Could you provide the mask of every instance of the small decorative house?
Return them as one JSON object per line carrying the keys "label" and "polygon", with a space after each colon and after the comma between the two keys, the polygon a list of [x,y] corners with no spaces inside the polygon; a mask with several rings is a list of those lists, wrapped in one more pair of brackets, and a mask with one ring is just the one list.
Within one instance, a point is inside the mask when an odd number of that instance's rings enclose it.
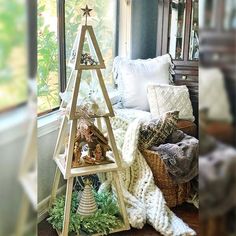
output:
{"label": "small decorative house", "polygon": [[100,164],[105,161],[106,161],[106,152],[111,150],[110,146],[108,144],[108,140],[96,126],[88,120],[83,118],[79,120],[78,121],[78,125],[74,148],[73,159],[73,167],[79,167],[84,165],[85,164]]}

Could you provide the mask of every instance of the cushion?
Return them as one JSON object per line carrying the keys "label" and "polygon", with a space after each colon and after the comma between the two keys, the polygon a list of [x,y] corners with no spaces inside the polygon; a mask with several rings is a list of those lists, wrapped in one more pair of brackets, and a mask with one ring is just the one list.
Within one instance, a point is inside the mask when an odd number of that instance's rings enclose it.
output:
{"label": "cushion", "polygon": [[163,114],[168,111],[174,110],[178,110],[179,112],[179,119],[194,121],[193,111],[189,94],[188,88],[184,85],[180,86],[166,85],[149,85],[147,91],[147,95],[150,107],[150,110],[153,117],[157,117]]}
{"label": "cushion", "polygon": [[222,121],[231,123],[232,121],[232,115],[230,111],[230,106],[224,82],[224,78],[222,73],[219,69],[215,68],[208,69],[200,68],[199,69],[199,94],[200,92],[199,101],[199,107],[202,108],[207,108],[208,110],[208,118],[211,120],[218,121]]}
{"label": "cushion", "polygon": [[159,118],[144,122],[140,127],[139,144],[140,151],[141,150],[148,149],[152,147],[153,146],[157,146],[165,142],[166,138],[175,130],[176,130],[176,124],[177,126],[179,112],[177,111],[171,111],[166,113],[159,117]]}
{"label": "cushion", "polygon": [[152,59],[142,60],[141,59],[135,60],[130,60],[118,57],[114,61],[113,69],[115,76],[117,79],[118,89],[120,92],[122,99],[123,106],[126,108],[132,108],[146,111],[150,110],[147,98],[146,89],[149,84],[170,84],[172,81],[171,71],[172,65],[171,58],[169,54]]}

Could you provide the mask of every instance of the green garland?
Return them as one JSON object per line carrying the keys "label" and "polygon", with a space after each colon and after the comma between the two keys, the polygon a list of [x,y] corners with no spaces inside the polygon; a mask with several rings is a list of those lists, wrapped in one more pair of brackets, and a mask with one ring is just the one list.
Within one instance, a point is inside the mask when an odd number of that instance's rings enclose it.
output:
{"label": "green garland", "polygon": [[[110,192],[104,192],[98,193],[94,191],[95,199],[98,207],[98,211],[92,216],[87,217],[83,217],[76,213],[79,202],[78,197],[78,192],[73,192],[72,196],[71,215],[69,227],[69,232],[74,232],[78,234],[81,230],[88,234],[101,233],[105,235],[109,234],[109,232],[116,228],[121,226],[122,222],[120,219],[120,215],[116,200],[114,198]],[[49,215],[48,222],[52,224],[53,228],[59,231],[62,231],[63,225],[64,212],[65,200],[65,195],[57,198],[53,206],[49,211]]]}

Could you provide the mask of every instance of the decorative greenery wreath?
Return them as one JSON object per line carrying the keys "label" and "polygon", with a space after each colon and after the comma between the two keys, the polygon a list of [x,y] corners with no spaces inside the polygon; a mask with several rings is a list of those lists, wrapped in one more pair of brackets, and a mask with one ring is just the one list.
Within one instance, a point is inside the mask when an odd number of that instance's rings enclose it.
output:
{"label": "decorative greenery wreath", "polygon": [[[116,200],[110,192],[104,192],[98,193],[94,191],[95,199],[98,207],[98,211],[92,216],[86,217],[81,216],[76,212],[79,204],[78,192],[73,192],[72,196],[71,211],[71,215],[69,227],[69,232],[74,232],[78,234],[82,231],[90,235],[96,233],[101,233],[105,235],[109,234],[109,232],[116,228],[121,227],[122,223],[121,218],[120,220],[120,215]],[[53,228],[59,231],[62,231],[63,225],[64,212],[65,200],[65,195],[57,198],[51,209],[49,211],[49,215],[48,222],[52,224]]]}

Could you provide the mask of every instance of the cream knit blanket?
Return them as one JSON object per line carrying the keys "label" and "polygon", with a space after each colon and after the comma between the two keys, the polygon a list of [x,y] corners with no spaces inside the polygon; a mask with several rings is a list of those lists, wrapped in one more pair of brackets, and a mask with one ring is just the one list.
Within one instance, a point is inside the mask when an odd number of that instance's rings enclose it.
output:
{"label": "cream knit blanket", "polygon": [[[157,231],[166,236],[181,236],[196,235],[196,233],[190,228],[170,210],[167,206],[162,193],[159,188],[155,185],[152,172],[138,148],[138,143],[139,129],[141,121],[138,118],[129,125],[124,121],[116,117],[113,121],[113,125],[114,133],[118,148],[120,152],[122,165],[123,170],[119,172],[121,184],[129,221],[132,227],[137,228],[142,228],[145,224],[147,222],[153,226]],[[103,183],[100,190],[106,188],[110,182],[111,176],[107,174],[106,179],[108,180]]]}

